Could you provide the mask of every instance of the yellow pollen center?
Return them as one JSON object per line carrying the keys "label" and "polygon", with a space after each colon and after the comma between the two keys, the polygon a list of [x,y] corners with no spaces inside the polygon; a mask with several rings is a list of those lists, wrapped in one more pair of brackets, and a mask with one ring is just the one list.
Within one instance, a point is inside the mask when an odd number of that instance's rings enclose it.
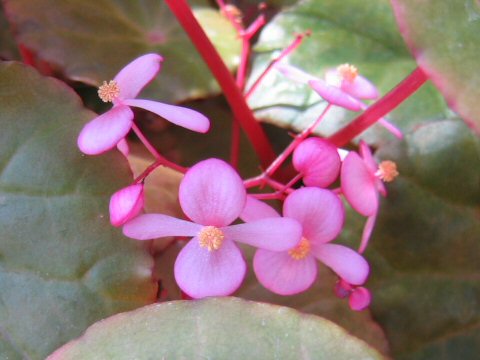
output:
{"label": "yellow pollen center", "polygon": [[390,182],[394,180],[399,174],[398,170],[397,172],[397,167],[395,162],[388,160],[381,162],[375,175],[383,181],[386,182]]}
{"label": "yellow pollen center", "polygon": [[347,63],[341,65],[337,67],[337,72],[342,79],[351,82],[353,82],[358,75],[358,69],[354,66]]}
{"label": "yellow pollen center", "polygon": [[225,237],[222,231],[218,228],[214,226],[206,226],[201,229],[198,235],[200,247],[206,247],[209,251],[218,250],[221,246]]}
{"label": "yellow pollen center", "polygon": [[305,258],[310,252],[311,247],[310,243],[306,238],[302,238],[300,242],[293,248],[288,251],[288,254],[295,260],[301,260]]}
{"label": "yellow pollen center", "polygon": [[99,87],[98,92],[98,94],[100,98],[103,102],[113,102],[113,100],[119,96],[120,90],[119,86],[115,80],[112,80],[107,83],[106,81],[103,81],[103,84]]}

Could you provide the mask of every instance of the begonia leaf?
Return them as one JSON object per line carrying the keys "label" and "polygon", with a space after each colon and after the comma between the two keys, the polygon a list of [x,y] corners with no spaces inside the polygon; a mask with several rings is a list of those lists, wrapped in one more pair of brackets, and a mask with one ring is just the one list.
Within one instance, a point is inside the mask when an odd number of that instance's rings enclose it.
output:
{"label": "begonia leaf", "polygon": [[[165,2],[154,0],[141,1],[119,0],[72,0],[59,2],[54,0],[37,1],[33,0],[4,0],[4,5],[10,22],[15,26],[17,40],[38,54],[41,60],[47,61],[58,67],[68,79],[80,81],[97,87],[104,80],[110,80],[124,66],[138,56],[152,52],[158,53],[165,58],[160,74],[142,94],[142,96],[173,101],[179,101],[194,97],[202,97],[218,91],[218,86],[188,38],[176,21]],[[195,1],[191,5],[199,5],[196,9],[199,20],[229,66],[233,68],[239,60],[240,42],[232,26],[219,12],[205,6],[206,1]]]}
{"label": "begonia leaf", "polygon": [[336,325],[325,319],[310,315],[303,315],[292,309],[261,303],[251,302],[235,298],[212,298],[198,301],[178,301],[152,305],[127,313],[117,315],[91,326],[82,337],[65,345],[50,356],[48,360],[87,359],[171,359],[175,358],[242,359],[382,359],[380,354]]}
{"label": "begonia leaf", "polygon": [[108,205],[110,194],[127,185],[132,178],[126,160],[116,150],[99,157],[88,157],[80,153],[76,145],[76,139],[82,126],[96,114],[84,109],[78,96],[60,81],[43,77],[30,67],[12,62],[0,63],[0,165],[0,359],[42,359],[60,345],[78,336],[91,324],[112,314],[148,304],[155,300],[157,285],[152,279],[153,260],[144,245],[126,238],[109,224]]}
{"label": "begonia leaf", "polygon": [[[354,0],[339,1],[333,0],[303,0],[297,5],[280,12],[262,31],[258,42],[255,47],[257,56],[254,62],[249,82],[250,85],[274,58],[293,41],[296,34],[310,30],[311,34],[287,59],[288,63],[323,79],[326,70],[345,63],[355,64],[362,75],[370,79],[379,89],[381,96],[390,90],[413,70],[416,64],[408,52],[397,29],[389,0],[358,1]],[[295,83],[282,75],[279,71],[273,70],[253,94],[248,102],[261,120],[278,126],[302,130],[318,117],[326,104],[311,88],[306,85]],[[405,131],[411,130],[419,121],[443,119],[450,115],[442,96],[432,85],[427,84],[386,118]],[[358,114],[338,107],[334,108],[318,127],[320,133],[328,135],[345,125]],[[370,142],[382,142],[393,137],[379,125],[375,125],[361,135]]]}
{"label": "begonia leaf", "polygon": [[480,81],[478,53],[480,48],[480,2],[473,0],[450,1],[446,0],[431,0],[419,2],[414,0],[393,0],[392,2],[396,17],[401,33],[422,70],[427,74],[445,97],[448,102],[467,122],[473,128],[480,134],[480,104],[478,100],[480,93]]}
{"label": "begonia leaf", "polygon": [[[388,185],[388,196],[382,204],[376,226],[366,254],[372,265],[370,280],[367,286],[373,291],[373,302],[371,307],[374,317],[385,330],[395,359],[476,359],[480,350],[480,334],[478,325],[480,321],[480,241],[480,140],[459,120],[446,120],[419,126],[417,130],[407,136],[405,142],[397,142],[380,148],[376,155],[382,159],[391,159],[397,163],[400,175],[394,182]],[[350,244],[358,245],[364,220],[348,214],[344,236]]]}

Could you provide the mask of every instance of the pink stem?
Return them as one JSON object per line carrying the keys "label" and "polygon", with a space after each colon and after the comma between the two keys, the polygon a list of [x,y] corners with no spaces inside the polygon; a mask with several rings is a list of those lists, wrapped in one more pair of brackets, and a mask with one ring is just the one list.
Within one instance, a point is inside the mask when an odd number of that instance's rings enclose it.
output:
{"label": "pink stem", "polygon": [[294,51],[302,42],[305,37],[310,35],[310,32],[308,32],[297,35],[292,43],[280,53],[280,55],[270,62],[266,69],[262,73],[255,81],[245,95],[245,99],[249,98],[257,88],[261,82],[274,66],[285,57]]}
{"label": "pink stem", "polygon": [[253,114],[230,72],[213,45],[195,18],[186,0],[165,0],[165,1],[192,41],[222,88],[224,94],[232,109],[235,118],[239,120],[240,124],[247,135],[261,161],[264,166],[268,165],[275,158],[275,154],[271,145],[261,125],[258,123]]}
{"label": "pink stem", "polygon": [[412,73],[387,94],[371,106],[363,113],[342,129],[330,137],[328,140],[338,147],[344,146],[346,144],[377,121],[395,108],[416,91],[429,79],[420,68],[416,68]]}
{"label": "pink stem", "polygon": [[132,129],[140,140],[156,160],[156,163],[159,163],[159,165],[163,165],[180,172],[185,173],[187,169],[172,162],[162,156],[153,146],[143,134],[135,123],[132,125]]}
{"label": "pink stem", "polygon": [[283,194],[277,193],[265,193],[261,194],[248,194],[250,195],[257,199],[262,200],[269,200],[273,199],[278,200],[283,200],[285,196]]}

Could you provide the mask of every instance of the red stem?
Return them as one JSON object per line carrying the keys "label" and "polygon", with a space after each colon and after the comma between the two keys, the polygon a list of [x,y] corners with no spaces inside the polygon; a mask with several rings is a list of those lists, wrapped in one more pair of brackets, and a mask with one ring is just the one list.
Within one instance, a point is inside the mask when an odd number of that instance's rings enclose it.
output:
{"label": "red stem", "polygon": [[266,166],[275,158],[275,154],[271,145],[263,129],[254,116],[240,90],[237,86],[233,77],[213,45],[194,16],[186,0],[165,0],[165,1],[184,29],[219,83],[235,117],[239,120],[241,126],[246,133],[262,164]]}
{"label": "red stem", "polygon": [[368,128],[381,118],[394,109],[421,87],[428,79],[424,72],[420,68],[416,68],[413,72],[392,90],[366,110],[349,124],[330,137],[329,141],[338,147],[348,144],[351,140]]}

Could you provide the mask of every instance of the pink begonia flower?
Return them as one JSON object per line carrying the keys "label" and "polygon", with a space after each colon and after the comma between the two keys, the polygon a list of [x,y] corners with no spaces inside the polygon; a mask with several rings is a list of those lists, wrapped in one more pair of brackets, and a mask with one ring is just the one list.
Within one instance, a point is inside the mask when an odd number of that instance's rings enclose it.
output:
{"label": "pink begonia flower", "polygon": [[383,161],[379,164],[376,163],[368,146],[365,142],[360,141],[360,152],[361,156],[351,150],[342,163],[341,174],[341,190],[346,199],[355,210],[362,215],[368,217],[364,230],[359,251],[361,253],[365,250],[376,220],[379,204],[379,193],[386,197],[386,189],[383,183],[393,181],[398,174],[397,168],[395,163],[391,161]]}
{"label": "pink begonia flower", "polygon": [[349,298],[349,305],[352,310],[357,311],[361,311],[367,308],[371,301],[371,294],[369,290],[364,287],[358,286],[353,286],[344,280],[340,279],[335,286],[335,294],[340,298]]}
{"label": "pink begonia flower", "polygon": [[296,170],[303,175],[303,181],[306,186],[315,186],[324,188],[332,184],[337,178],[340,171],[341,161],[337,148],[326,140],[314,137],[305,140],[296,148],[293,154],[293,165]]}
{"label": "pink begonia flower", "polygon": [[[360,100],[376,99],[379,94],[375,86],[367,79],[359,74],[355,66],[348,64],[339,65],[336,69],[327,70],[324,80],[307,73],[293,66],[280,62],[275,66],[279,71],[288,78],[293,81],[307,84],[329,103],[339,106],[352,111],[358,111],[365,110],[369,107]],[[399,129],[384,118],[379,118],[378,123],[383,126],[394,135],[398,138],[403,139],[403,134]]]}
{"label": "pink begonia flower", "polygon": [[203,133],[209,130],[209,120],[203,115],[196,111],[183,107],[166,104],[150,100],[134,99],[140,92],[159,72],[163,58],[157,54],[146,54],[134,60],[123,68],[110,82],[104,82],[98,91],[99,97],[105,102],[113,102],[113,108],[87,123],[82,130],[77,140],[78,146],[83,153],[93,155],[102,153],[114,147],[125,137],[132,127],[134,115],[130,107],[138,107],[152,112],[175,124],[191,130]]}
{"label": "pink begonia flower", "polygon": [[142,209],[144,204],[144,184],[134,184],[120,190],[113,194],[110,200],[109,208],[111,225],[118,227],[137,216]]}
{"label": "pink begonia flower", "polygon": [[242,180],[233,168],[222,160],[209,159],[198,163],[187,171],[180,185],[179,194],[180,204],[184,212],[192,221],[187,221],[160,214],[150,214],[142,215],[125,224],[123,230],[125,235],[134,239],[143,240],[169,236],[189,236],[193,237],[180,252],[176,260],[174,270],[176,280],[181,289],[192,298],[200,298],[208,296],[224,296],[233,293],[240,285],[245,275],[246,265],[242,255],[234,241],[273,251],[283,251],[292,247],[301,239],[301,227],[297,220],[272,217],[236,225],[229,225],[237,219],[244,208],[247,196]]}
{"label": "pink begonia flower", "polygon": [[[329,267],[341,277],[346,279],[353,284],[364,284],[369,272],[369,266],[365,259],[356,252],[345,246],[330,243],[340,232],[343,226],[344,218],[344,209],[339,197],[331,191],[318,188],[306,187],[295,191],[286,198],[283,208],[284,217],[297,220],[302,226],[302,238],[295,246],[286,251],[273,251],[269,249],[260,249],[256,251],[253,262],[255,274],[262,285],[273,292],[282,295],[292,295],[306,290],[313,284],[317,275],[317,259]],[[269,206],[250,196],[240,218],[247,220],[261,219],[265,216],[272,216],[272,208],[266,210]]]}

